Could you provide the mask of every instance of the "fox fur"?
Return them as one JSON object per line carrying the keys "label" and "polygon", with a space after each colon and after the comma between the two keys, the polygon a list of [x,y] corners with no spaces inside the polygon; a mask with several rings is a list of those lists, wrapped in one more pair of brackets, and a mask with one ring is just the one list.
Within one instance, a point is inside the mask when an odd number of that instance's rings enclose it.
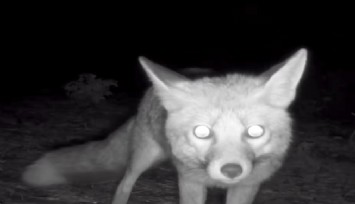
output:
{"label": "fox fur", "polygon": [[169,158],[176,167],[178,174],[179,204],[204,204],[206,197],[206,187],[218,187],[227,189],[226,204],[251,204],[261,184],[268,179],[281,167],[292,140],[292,119],[287,109],[295,99],[298,85],[303,75],[307,60],[307,49],[301,48],[282,63],[259,75],[249,75],[238,73],[231,73],[224,76],[206,77],[190,79],[144,57],[139,57],[139,62],[153,85],[147,90],[139,105],[137,113],[104,140],[91,142],[77,146],[64,148],[47,153],[25,169],[22,178],[25,183],[35,186],[45,186],[78,182],[92,182],[119,179],[120,182],[113,197],[112,204],[126,204],[136,181],[143,172]]}

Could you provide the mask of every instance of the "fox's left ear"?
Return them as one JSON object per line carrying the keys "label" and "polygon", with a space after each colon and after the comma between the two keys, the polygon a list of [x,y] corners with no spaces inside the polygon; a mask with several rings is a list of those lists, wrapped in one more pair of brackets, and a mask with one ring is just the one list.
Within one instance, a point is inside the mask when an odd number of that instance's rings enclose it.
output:
{"label": "fox's left ear", "polygon": [[156,63],[141,55],[138,59],[140,64],[152,83],[154,88],[155,92],[160,99],[164,107],[169,110],[179,108],[182,101],[186,100],[186,92],[183,87],[191,80],[186,77],[159,64]]}
{"label": "fox's left ear", "polygon": [[274,106],[283,107],[288,107],[295,98],[296,94],[296,90],[304,72],[306,65],[307,61],[308,53],[307,49],[301,48],[284,62],[280,65],[278,65],[264,73],[264,76],[269,78],[268,79],[264,87],[264,97],[267,97],[270,104]]}

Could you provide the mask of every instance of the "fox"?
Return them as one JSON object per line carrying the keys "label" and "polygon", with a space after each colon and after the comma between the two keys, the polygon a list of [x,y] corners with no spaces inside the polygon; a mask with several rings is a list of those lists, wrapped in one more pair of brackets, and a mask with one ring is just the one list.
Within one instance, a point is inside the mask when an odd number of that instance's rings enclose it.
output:
{"label": "fox", "polygon": [[192,79],[159,63],[153,61],[144,56],[138,56],[139,63],[151,85],[147,89],[139,102],[136,113],[130,117],[104,139],[49,151],[27,166],[22,173],[22,182],[35,187],[41,187],[82,182],[86,183],[115,180],[119,181],[110,201],[113,204],[127,204],[136,182],[144,172],[165,161],[170,160],[177,171],[178,199],[180,204],[202,204],[206,202],[208,188],[214,187],[226,190],[225,204],[252,204],[263,183],[271,178],[282,167],[291,145],[293,137],[292,130],[294,121],[289,110],[290,105],[295,101],[299,86],[308,60],[308,48],[301,47],[285,60],[258,74],[248,74],[235,71],[217,76],[203,76]]}

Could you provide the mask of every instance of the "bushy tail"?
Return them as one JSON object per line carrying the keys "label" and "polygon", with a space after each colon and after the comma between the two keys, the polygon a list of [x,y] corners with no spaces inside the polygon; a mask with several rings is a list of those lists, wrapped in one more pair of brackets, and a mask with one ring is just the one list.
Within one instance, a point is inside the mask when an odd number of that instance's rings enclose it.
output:
{"label": "bushy tail", "polygon": [[93,183],[120,179],[126,168],[128,157],[128,152],[131,121],[129,122],[111,134],[106,140],[100,141],[94,141],[86,144],[70,147],[63,148],[55,151],[49,152],[27,167],[22,176],[23,181],[28,184],[34,186],[44,186],[71,183]]}

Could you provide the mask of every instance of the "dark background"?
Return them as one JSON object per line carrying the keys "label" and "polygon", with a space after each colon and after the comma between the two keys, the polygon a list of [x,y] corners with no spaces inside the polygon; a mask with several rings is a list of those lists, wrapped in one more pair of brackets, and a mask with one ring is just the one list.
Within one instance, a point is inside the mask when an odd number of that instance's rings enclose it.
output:
{"label": "dark background", "polygon": [[[197,4],[180,2],[156,3],[129,2],[113,3],[84,1],[37,3],[11,2],[11,6],[2,4],[1,38],[0,99],[0,203],[109,203],[117,184],[97,186],[70,186],[40,189],[27,187],[19,179],[25,167],[45,152],[60,147],[103,138],[136,111],[136,103],[149,82],[138,63],[138,56],[144,56],[175,70],[190,67],[202,67],[213,68],[219,73],[233,71],[260,72],[285,59],[302,47],[309,49],[309,58],[306,72],[300,84],[299,93],[291,114],[295,117],[294,139],[290,156],[279,175],[268,184],[260,194],[260,203],[355,203],[354,181],[355,145],[355,105],[354,31],[354,7],[341,1],[328,2],[301,1],[236,1],[232,4],[210,3]],[[162,167],[142,178],[132,200],[155,203],[173,203],[179,197],[174,169]],[[113,95],[102,103],[93,105],[90,100],[72,100],[65,93],[64,84],[77,79],[80,73],[92,73],[103,79],[115,79],[118,83]]]}
{"label": "dark background", "polygon": [[98,77],[117,79],[121,89],[132,92],[141,89],[146,80],[138,64],[137,57],[143,55],[174,69],[196,66],[208,67],[223,70],[234,69],[258,71],[284,59],[300,47],[307,47],[310,52],[310,57],[308,75],[310,86],[327,70],[340,70],[346,77],[341,76],[341,81],[351,80],[354,76],[353,44],[351,30],[354,24],[351,6],[340,2],[324,3],[311,3],[307,1],[288,1],[283,3],[267,1],[237,1],[233,4],[224,4],[207,3],[196,5],[189,3],[156,3],[156,5],[139,3],[129,5],[122,3],[43,3],[39,4],[27,3],[18,3],[5,8],[6,12],[2,32],[7,36],[2,38],[4,46],[4,57],[0,74],[2,98],[10,98],[40,93],[51,93],[63,91],[63,86],[67,81],[77,79],[79,73],[95,73]]}

